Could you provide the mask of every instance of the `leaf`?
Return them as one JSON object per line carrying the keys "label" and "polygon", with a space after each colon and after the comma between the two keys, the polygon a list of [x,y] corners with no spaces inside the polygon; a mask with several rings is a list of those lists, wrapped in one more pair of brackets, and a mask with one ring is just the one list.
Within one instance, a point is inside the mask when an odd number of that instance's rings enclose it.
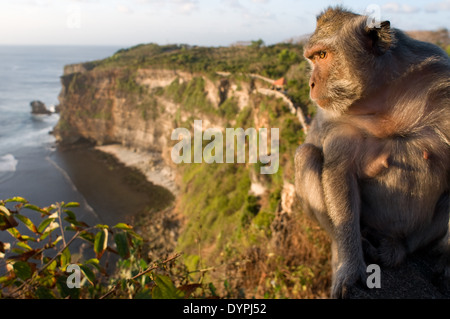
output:
{"label": "leaf", "polygon": [[10,212],[5,206],[1,205],[0,206],[0,214],[6,216],[10,216],[11,214]]}
{"label": "leaf", "polygon": [[21,240],[26,241],[31,241],[36,242],[37,240],[36,238],[26,235],[21,235]]}
{"label": "leaf", "polygon": [[9,210],[4,206],[0,205],[0,230],[6,230],[17,226],[18,224],[17,222],[11,214]]}
{"label": "leaf", "polygon": [[133,231],[129,230],[131,231],[127,231],[127,233],[134,237],[135,239],[139,241],[143,241],[143,238],[139,235]]}
{"label": "leaf", "polygon": [[29,202],[25,199],[21,197],[17,196],[6,200],[4,201],[6,202],[17,202],[25,204]]}
{"label": "leaf", "polygon": [[160,275],[156,275],[155,280],[156,286],[153,288],[152,293],[152,298],[155,299],[180,299],[184,298],[184,293],[180,290],[176,288],[172,281],[168,276]]}
{"label": "leaf", "polygon": [[99,271],[103,271],[103,270],[98,259],[96,258],[92,258],[88,260],[84,263],[87,265],[91,265],[97,269]]}
{"label": "leaf", "polygon": [[107,225],[102,224],[98,224],[94,227],[96,228],[105,229],[109,229],[109,226]]}
{"label": "leaf", "polygon": [[53,246],[53,247],[57,245],[57,243],[63,239],[63,237],[62,236],[58,236],[55,240],[56,241],[53,241],[51,245]]}
{"label": "leaf", "polygon": [[85,222],[79,221],[76,218],[76,216],[72,211],[68,210],[64,210],[64,212],[68,215],[63,219],[68,222],[74,226],[84,227],[88,227],[88,226]]}
{"label": "leaf", "polygon": [[24,281],[28,279],[32,276],[32,269],[29,264],[29,263],[22,261],[18,261],[14,263],[13,268],[16,275],[16,276]]}
{"label": "leaf", "polygon": [[84,265],[79,265],[81,270],[84,274],[88,280],[94,286],[95,278],[96,280],[95,275],[91,269],[88,266]]}
{"label": "leaf", "polygon": [[49,289],[41,286],[37,288],[35,293],[39,300],[40,299],[54,299],[56,298],[52,291]]}
{"label": "leaf", "polygon": [[9,233],[15,238],[19,240],[22,240],[22,237],[19,231],[15,228],[9,228],[11,229],[7,229],[8,234]]}
{"label": "leaf", "polygon": [[67,247],[62,251],[61,256],[61,268],[64,272],[65,270],[67,265],[71,263],[71,255],[70,251],[68,247]]}
{"label": "leaf", "polygon": [[23,222],[27,227],[29,229],[33,232],[36,233],[38,233],[38,230],[34,224],[29,218],[25,216],[20,214],[16,214],[16,218]]}
{"label": "leaf", "polygon": [[53,218],[54,219],[58,218],[59,214],[57,210],[56,212],[55,212],[48,216],[49,218]]}
{"label": "leaf", "polygon": [[119,223],[114,226],[112,227],[115,228],[116,228],[124,230],[131,230],[133,227],[132,226],[125,223]]}
{"label": "leaf", "polygon": [[36,211],[40,213],[45,213],[47,212],[43,210],[39,207],[35,205],[29,204],[25,204],[24,207],[25,208]]}
{"label": "leaf", "polygon": [[58,261],[54,260],[47,266],[46,270],[54,271],[56,269],[57,265],[57,262]]}
{"label": "leaf", "polygon": [[97,259],[100,259],[107,247],[108,234],[108,230],[105,228],[103,228],[96,234],[94,242],[94,251],[96,254]]}
{"label": "leaf", "polygon": [[51,218],[50,217],[51,221],[47,227],[45,228],[45,232],[41,235],[40,240],[44,240],[46,238],[55,230],[59,228],[59,223],[55,222],[55,218]]}
{"label": "leaf", "polygon": [[141,289],[135,294],[134,299],[150,299],[152,298],[151,289],[147,288],[142,288],[144,289]]}
{"label": "leaf", "polygon": [[24,251],[31,251],[32,249],[29,245],[24,242],[18,242],[16,245],[24,249],[26,250]]}
{"label": "leaf", "polygon": [[79,299],[80,295],[80,290],[82,289],[73,289],[69,288],[67,283],[68,277],[68,276],[63,275],[56,278],[56,287],[61,297],[62,298]]}
{"label": "leaf", "polygon": [[64,211],[68,216],[65,218],[69,218],[75,220],[76,220],[76,216],[72,211],[68,210],[64,210]]}
{"label": "leaf", "polygon": [[187,284],[177,288],[180,290],[185,294],[186,298],[190,298],[188,297],[197,289],[202,287],[202,284]]}
{"label": "leaf", "polygon": [[63,207],[67,208],[74,207],[80,207],[80,204],[77,202],[70,202],[68,203],[63,205]]}
{"label": "leaf", "polygon": [[84,231],[82,232],[81,232],[79,236],[83,239],[91,243],[94,243],[95,237],[92,233]]}
{"label": "leaf", "polygon": [[4,276],[0,277],[0,284],[3,284],[3,287],[8,286],[13,279],[9,276]]}
{"label": "leaf", "polygon": [[51,222],[55,220],[55,218],[47,218],[43,220],[39,225],[37,229],[39,233],[42,233],[45,229]]}
{"label": "leaf", "polygon": [[126,259],[128,259],[130,256],[130,250],[129,250],[127,234],[123,232],[121,232],[116,234],[115,233],[114,240],[116,244],[117,250],[121,258]]}
{"label": "leaf", "polygon": [[44,211],[46,212],[44,213],[43,211],[42,215],[44,215],[42,216],[49,215],[51,211],[57,208],[55,204],[53,204],[49,206],[41,209]]}
{"label": "leaf", "polygon": [[4,216],[0,215],[0,231],[7,230],[14,227],[18,226],[18,224],[16,220],[11,216]]}

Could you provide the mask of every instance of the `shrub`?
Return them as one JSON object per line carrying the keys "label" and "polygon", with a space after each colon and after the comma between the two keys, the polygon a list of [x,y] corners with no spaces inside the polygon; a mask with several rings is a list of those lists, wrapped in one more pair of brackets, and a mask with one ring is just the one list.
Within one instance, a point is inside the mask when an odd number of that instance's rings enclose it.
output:
{"label": "shrub", "polygon": [[[194,292],[200,290],[198,296],[211,295],[215,287],[188,283],[186,271],[183,275],[184,284],[177,286],[170,273],[180,272],[180,267],[174,267],[175,261],[180,255],[176,254],[163,260],[151,263],[142,256],[142,238],[134,231],[132,226],[121,222],[114,226],[102,225],[89,226],[85,222],[78,220],[72,209],[78,207],[78,203],[72,202],[66,203],[62,202],[45,207],[39,207],[30,203],[22,197],[15,197],[10,199],[0,200],[0,230],[9,233],[12,237],[12,242],[0,242],[0,298],[25,298],[29,299],[82,298],[185,298],[194,296]],[[69,249],[75,240],[83,240],[91,245],[93,257],[75,261],[76,257]],[[118,256],[116,274],[110,278],[101,257],[111,253]],[[73,234],[66,238],[69,233]]]}

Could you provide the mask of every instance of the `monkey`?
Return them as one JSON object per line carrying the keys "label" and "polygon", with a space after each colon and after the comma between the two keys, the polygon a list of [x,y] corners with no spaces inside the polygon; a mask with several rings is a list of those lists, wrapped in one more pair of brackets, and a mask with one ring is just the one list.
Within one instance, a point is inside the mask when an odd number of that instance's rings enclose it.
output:
{"label": "monkey", "polygon": [[372,260],[386,267],[398,267],[408,255],[428,247],[442,247],[445,283],[450,283],[449,222],[450,148],[450,63],[448,55],[438,46],[412,39],[402,31],[391,27],[389,21],[380,21],[378,25],[369,25],[367,16],[354,13],[340,6],[327,8],[317,16],[316,29],[304,47],[304,55],[311,67],[309,84],[311,100],[318,106],[304,143],[295,152],[295,189],[304,213],[317,221],[331,238],[332,298],[347,298],[349,286],[366,278],[366,260]]}

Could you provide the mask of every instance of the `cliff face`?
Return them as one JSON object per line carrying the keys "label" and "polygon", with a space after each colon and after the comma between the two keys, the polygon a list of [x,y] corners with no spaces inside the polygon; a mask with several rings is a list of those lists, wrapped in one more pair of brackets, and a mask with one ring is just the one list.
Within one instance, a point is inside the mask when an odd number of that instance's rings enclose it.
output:
{"label": "cliff face", "polygon": [[[244,267],[247,272],[266,266],[262,263],[255,267],[245,263],[236,268],[235,262],[241,260],[243,255],[261,245],[253,262],[259,263],[271,254],[275,256],[290,248],[295,250],[288,259],[289,263],[306,252],[294,248],[299,245],[295,240],[280,251],[277,246],[281,241],[292,240],[292,236],[286,239],[286,229],[278,224],[295,219],[292,213],[294,202],[292,154],[304,135],[293,106],[271,92],[270,79],[255,75],[253,68],[246,72],[231,72],[186,70],[186,63],[166,66],[145,63],[142,56],[136,65],[127,60],[123,63],[116,55],[103,61],[67,66],[61,79],[62,87],[60,95],[60,119],[54,133],[60,143],[72,143],[80,139],[86,139],[95,143],[100,150],[113,154],[124,163],[137,167],[154,183],[165,187],[176,194],[175,214],[185,220],[178,233],[177,251],[184,251],[186,265],[193,270],[209,264],[223,263],[231,266],[222,268],[227,271]],[[240,127],[244,129],[282,127],[280,134],[284,142],[280,147],[279,171],[271,175],[259,174],[260,163],[226,164],[174,164],[171,158],[172,147],[178,142],[170,140],[173,129],[183,127],[193,130],[194,120],[202,120],[202,130],[218,128],[225,134],[225,128]],[[320,295],[328,280],[318,276],[318,280],[308,279],[318,282],[303,292],[310,295]],[[237,281],[228,283],[240,288],[256,284],[238,276],[232,276]],[[184,60],[187,54],[183,48],[180,54],[170,60]],[[274,277],[279,267],[277,263],[272,263]],[[300,241],[308,241],[310,246],[315,239],[303,237]],[[119,54],[122,59],[128,58],[129,51]],[[239,56],[244,59],[250,58],[240,53],[243,49],[238,48]],[[256,49],[248,48],[249,53],[260,54]],[[289,61],[295,70],[299,61]],[[202,242],[201,254],[198,248],[198,239]],[[251,243],[237,237],[252,238]],[[259,273],[252,281],[262,280]],[[302,279],[295,279],[297,286]],[[310,268],[308,261],[303,267]],[[261,296],[266,292],[261,291],[257,294]],[[203,238],[197,238],[200,231]]]}
{"label": "cliff face", "polygon": [[[125,69],[103,70],[91,70],[84,64],[66,66],[64,74],[61,79],[62,89],[59,97],[61,110],[60,120],[54,132],[59,142],[71,143],[83,138],[95,143],[102,150],[113,154],[126,163],[134,165],[146,174],[149,180],[177,193],[179,187],[175,184],[176,174],[175,167],[170,157],[171,149],[175,142],[171,140],[171,131],[178,127],[190,127],[195,119],[202,119],[203,130],[213,127],[225,130],[228,121],[220,114],[220,105],[226,99],[233,100],[238,111],[243,109],[248,103],[252,91],[246,83],[237,91],[237,85],[224,78],[219,78],[216,83],[203,75],[174,70],[156,69],[139,69],[131,72]],[[197,112],[198,105],[193,105],[187,109],[177,99],[177,94],[183,91],[183,85],[199,83],[200,100],[196,102],[205,104],[201,113]],[[102,145],[114,144],[124,148]],[[171,86],[180,89],[171,92]]]}

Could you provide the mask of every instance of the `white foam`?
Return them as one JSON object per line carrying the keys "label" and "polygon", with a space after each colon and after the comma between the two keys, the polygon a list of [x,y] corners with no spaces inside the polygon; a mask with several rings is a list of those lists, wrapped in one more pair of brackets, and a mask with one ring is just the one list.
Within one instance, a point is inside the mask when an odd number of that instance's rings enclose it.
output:
{"label": "white foam", "polygon": [[0,157],[0,172],[15,172],[16,170],[17,165],[18,161],[12,154],[7,154],[5,155]]}

